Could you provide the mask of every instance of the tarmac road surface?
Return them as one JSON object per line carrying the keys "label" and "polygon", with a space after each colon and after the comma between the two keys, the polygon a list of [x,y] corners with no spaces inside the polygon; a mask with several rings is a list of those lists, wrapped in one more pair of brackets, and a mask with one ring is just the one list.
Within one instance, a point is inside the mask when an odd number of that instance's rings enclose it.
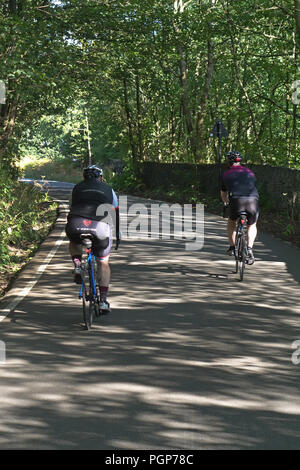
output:
{"label": "tarmac road surface", "polygon": [[[239,282],[233,272],[233,261],[226,256],[225,219],[205,213],[205,243],[201,251],[185,251],[183,240],[124,239],[118,251],[111,254],[112,281],[109,298],[113,310],[111,314],[98,320],[91,331],[84,330],[78,288],[73,282],[67,239],[62,237],[71,185],[50,183],[50,193],[61,201],[61,212],[55,228],[32,261],[20,274],[16,283],[0,304],[0,449],[149,449],[214,449],[300,449],[300,411],[299,388],[300,366],[295,341],[300,340],[299,313],[300,251],[271,236],[260,233],[255,246],[256,264],[246,268],[245,282]],[[145,202],[149,205],[150,201],[129,198],[130,202]]]}

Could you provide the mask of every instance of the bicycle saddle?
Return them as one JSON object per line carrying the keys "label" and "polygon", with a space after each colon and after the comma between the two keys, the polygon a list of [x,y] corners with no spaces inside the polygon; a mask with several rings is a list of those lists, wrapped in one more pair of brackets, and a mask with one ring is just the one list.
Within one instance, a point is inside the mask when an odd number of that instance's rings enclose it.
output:
{"label": "bicycle saddle", "polygon": [[87,234],[82,234],[80,235],[80,239],[81,239],[83,244],[87,247],[91,247],[92,246],[93,236],[91,233],[85,233]]}

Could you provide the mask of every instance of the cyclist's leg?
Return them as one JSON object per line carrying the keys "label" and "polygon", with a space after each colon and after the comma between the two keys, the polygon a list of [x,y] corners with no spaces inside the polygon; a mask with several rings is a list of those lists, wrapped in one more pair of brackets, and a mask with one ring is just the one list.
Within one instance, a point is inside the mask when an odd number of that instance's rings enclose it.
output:
{"label": "cyclist's leg", "polygon": [[257,234],[257,230],[256,223],[255,223],[248,225],[248,244],[247,248],[248,254],[248,259],[247,263],[250,265],[251,265],[255,262],[255,258],[253,252],[253,247]]}
{"label": "cyclist's leg", "polygon": [[80,226],[81,220],[77,217],[70,217],[66,226],[66,234],[70,241],[69,246],[69,252],[71,256],[74,266],[74,271],[73,271],[75,283],[80,284],[81,282],[81,278],[80,269],[82,257],[82,250],[81,245],[80,238],[78,238],[78,232],[77,227]]}
{"label": "cyclist's leg", "polygon": [[109,289],[111,271],[110,270],[109,259],[109,255],[105,257],[96,257],[98,268],[98,279],[100,294],[100,302],[99,306],[102,313],[108,313],[110,310],[110,305],[107,298]]}
{"label": "cyclist's leg", "polygon": [[234,246],[235,244],[236,233],[237,219],[234,220],[229,217],[227,223],[227,230],[228,238],[230,246]]}
{"label": "cyclist's leg", "polygon": [[69,247],[69,252],[73,260],[77,258],[77,259],[81,260],[81,256],[82,252],[80,236],[80,226],[81,228],[83,217],[73,216],[68,218],[68,222],[66,226],[66,234],[70,242]]}
{"label": "cyclist's leg", "polygon": [[107,300],[111,274],[109,262],[109,257],[112,245],[112,234],[111,229],[106,223],[99,222],[97,229],[97,236],[94,240],[94,252],[96,259],[98,267],[98,282],[100,290],[100,308],[105,310],[105,303],[107,306],[109,311],[109,304]]}
{"label": "cyclist's leg", "polygon": [[74,282],[77,284],[81,284],[82,279],[81,278],[81,264],[82,258],[81,249],[82,251],[81,245],[78,244],[74,242],[70,241],[69,246],[69,252],[71,256],[74,266],[74,272],[73,270],[74,278]]}
{"label": "cyclist's leg", "polygon": [[252,223],[254,224],[248,225],[248,247],[253,248],[254,243],[257,235],[257,227],[256,223]]}
{"label": "cyclist's leg", "polygon": [[257,222],[259,214],[258,200],[255,198],[250,198],[247,202],[248,225],[248,255],[249,257],[248,264],[252,264],[256,261],[255,260],[253,252],[253,248],[257,235]]}
{"label": "cyclist's leg", "polygon": [[253,248],[254,243],[257,235],[257,222],[259,214],[258,200],[255,198],[248,198],[248,199],[245,205],[247,213],[248,219],[248,246],[252,248]]}
{"label": "cyclist's leg", "polygon": [[69,246],[69,252],[74,263],[75,264],[77,264],[77,262],[81,262],[82,256],[82,251],[81,244],[75,243],[77,242],[70,241]]}
{"label": "cyclist's leg", "polygon": [[227,249],[227,254],[232,255],[234,254],[234,249],[236,237],[236,233],[238,214],[239,214],[238,210],[239,208],[238,203],[238,199],[236,198],[232,198],[230,199],[229,210],[229,214],[227,222],[227,232],[229,244],[230,245],[228,251]]}
{"label": "cyclist's leg", "polygon": [[108,256],[99,258],[100,257],[96,257],[97,262],[98,266],[98,281],[100,289],[100,299],[102,300],[106,300],[107,298],[109,288],[111,273],[109,262],[109,254]]}

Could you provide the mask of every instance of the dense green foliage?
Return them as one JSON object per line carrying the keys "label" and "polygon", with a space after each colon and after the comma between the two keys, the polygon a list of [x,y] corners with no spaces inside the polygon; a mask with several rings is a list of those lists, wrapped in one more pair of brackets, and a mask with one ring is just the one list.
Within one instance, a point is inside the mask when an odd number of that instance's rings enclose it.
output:
{"label": "dense green foliage", "polygon": [[1,298],[15,273],[19,271],[27,262],[48,234],[57,216],[57,204],[50,201],[48,197],[40,191],[38,187],[18,182],[14,182],[10,179],[4,176],[4,171],[2,170],[0,178],[0,296]]}
{"label": "dense green foliage", "polygon": [[37,245],[49,231],[49,228],[55,219],[56,211],[56,204],[50,203],[47,195],[42,193],[36,186],[24,184],[0,177],[0,237],[1,241],[0,246],[0,272],[2,272],[6,265],[16,262],[24,261],[24,257],[30,252],[35,249]]}
{"label": "dense green foliage", "polygon": [[[151,0],[144,2],[137,0],[61,0],[10,0],[2,3],[0,10],[1,39],[0,46],[1,65],[0,76],[7,88],[7,103],[2,105],[0,124],[0,159],[11,166],[22,155],[46,156],[52,158],[78,158],[86,163],[88,157],[87,138],[91,136],[93,158],[99,161],[109,158],[128,158],[135,162],[148,160],[213,162],[216,157],[215,141],[209,138],[209,132],[217,118],[221,118],[230,133],[224,147],[237,147],[255,162],[298,167],[300,163],[298,152],[299,115],[296,102],[292,101],[293,83],[299,77],[298,62],[300,32],[299,25],[299,0]],[[90,136],[86,128],[86,115],[90,123]]]}

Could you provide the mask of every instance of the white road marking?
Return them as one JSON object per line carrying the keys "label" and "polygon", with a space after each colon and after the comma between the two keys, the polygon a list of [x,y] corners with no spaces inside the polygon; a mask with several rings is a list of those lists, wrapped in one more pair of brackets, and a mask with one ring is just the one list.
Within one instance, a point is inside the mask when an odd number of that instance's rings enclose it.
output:
{"label": "white road marking", "polygon": [[[34,275],[34,279],[28,282],[26,286],[18,292],[16,293],[16,297],[6,308],[0,309],[0,322],[2,322],[17,306],[29,293],[39,280],[42,275],[50,263],[52,259],[55,255],[58,249],[62,243],[65,237],[65,227],[61,233],[60,232],[59,238],[55,243],[55,244],[48,254],[46,258],[44,263],[40,265],[38,269]],[[61,204],[60,212],[65,210],[69,206],[65,204]],[[60,216],[57,220],[57,222],[61,221]]]}

